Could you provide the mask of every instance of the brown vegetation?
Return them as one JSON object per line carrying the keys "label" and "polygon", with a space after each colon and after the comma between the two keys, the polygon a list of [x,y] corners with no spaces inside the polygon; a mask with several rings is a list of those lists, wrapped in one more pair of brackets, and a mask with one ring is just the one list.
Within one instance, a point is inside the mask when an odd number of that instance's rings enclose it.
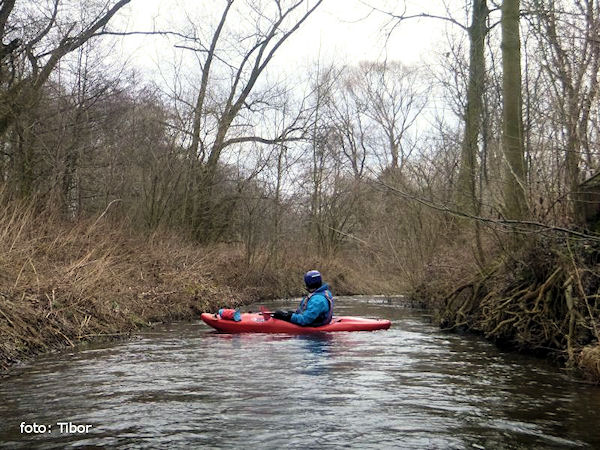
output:
{"label": "brown vegetation", "polygon": [[247,266],[242,248],[231,245],[199,246],[165,232],[156,232],[148,236],[133,235],[130,226],[110,217],[110,212],[99,218],[69,223],[48,212],[39,212],[31,203],[3,203],[0,214],[0,368],[4,369],[26,356],[91,340],[123,336],[152,322],[194,319],[202,311],[211,311],[221,306],[234,306],[265,298],[301,295],[301,274],[308,268],[319,267],[328,278],[337,294],[367,292],[371,289],[381,291],[386,280],[375,280],[372,275],[354,279],[351,268],[331,260],[322,265],[318,258],[309,256],[297,249],[295,258],[289,257],[278,267]]}
{"label": "brown vegetation", "polygon": [[[459,40],[450,40],[449,74],[458,75],[456,86],[445,80],[446,92],[451,91],[462,125],[456,141],[463,142],[457,170],[447,169],[439,152],[431,165],[449,175],[445,187],[455,194],[456,204],[446,201],[439,185],[424,195],[395,182],[388,190],[401,197],[455,218],[446,218],[446,227],[433,225],[443,220],[431,214],[429,228],[451,230],[429,255],[411,279],[413,295],[438,309],[440,324],[447,329],[464,329],[483,334],[490,339],[523,351],[548,354],[572,367],[587,368],[584,372],[600,383],[596,367],[599,322],[598,294],[599,277],[597,219],[585,213],[598,210],[597,199],[581,181],[598,173],[598,76],[600,64],[600,6],[588,1],[504,0],[499,11],[488,8],[488,0],[467,2],[472,18],[468,25],[456,19],[457,15],[414,14],[390,15],[398,23],[417,18],[441,19],[464,31],[469,39],[470,54],[463,50]],[[500,22],[500,33],[490,24]],[[501,62],[502,70],[498,72],[496,60]],[[529,37],[520,40],[521,30]]]}
{"label": "brown vegetation", "polygon": [[146,241],[133,237],[113,223],[88,221],[72,224],[62,223],[47,213],[37,214],[34,207],[21,205],[4,209],[0,221],[0,264],[2,268],[0,283],[0,362],[3,367],[23,356],[103,336],[121,335],[153,321],[191,318],[195,309],[202,310],[210,305],[240,302],[241,296],[228,288],[218,286],[206,271],[208,253],[177,242],[167,236],[155,235]]}
{"label": "brown vegetation", "polygon": [[600,344],[585,346],[581,351],[578,364],[579,367],[588,379],[595,380],[597,383],[600,378]]}
{"label": "brown vegetation", "polygon": [[436,308],[441,327],[447,330],[466,330],[480,334],[500,345],[539,355],[548,355],[571,368],[580,367],[594,381],[600,380],[596,369],[600,360],[596,359],[600,354],[596,350],[600,325],[600,246],[598,241],[567,240],[547,237],[536,237],[522,242],[522,248],[516,251],[499,253],[497,260],[475,275],[459,271],[445,277],[446,286],[439,284],[435,288],[422,284],[418,293],[419,297],[428,296]]}

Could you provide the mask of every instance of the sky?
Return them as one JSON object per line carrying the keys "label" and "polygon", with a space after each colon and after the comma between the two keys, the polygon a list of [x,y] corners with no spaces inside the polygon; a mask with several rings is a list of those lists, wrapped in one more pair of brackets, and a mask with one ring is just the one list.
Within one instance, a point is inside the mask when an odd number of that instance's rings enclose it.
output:
{"label": "sky", "polygon": [[[366,60],[399,60],[406,64],[412,64],[424,61],[432,61],[434,53],[439,49],[448,25],[443,21],[422,19],[408,21],[395,28],[386,42],[388,18],[383,14],[374,11],[367,5],[375,5],[387,11],[399,11],[405,6],[412,13],[423,11],[422,2],[415,0],[398,1],[374,0],[326,0],[289,40],[273,60],[271,70],[302,70],[319,59],[353,64]],[[205,21],[213,23],[224,4],[224,0],[132,0],[119,19],[118,28],[139,31],[155,28],[166,29],[181,21],[185,10],[189,10],[191,14],[200,14]],[[121,55],[145,72],[154,73],[159,62],[173,51],[163,37],[127,37],[120,45]],[[427,12],[444,14],[444,9],[440,6],[441,2],[427,2]]]}

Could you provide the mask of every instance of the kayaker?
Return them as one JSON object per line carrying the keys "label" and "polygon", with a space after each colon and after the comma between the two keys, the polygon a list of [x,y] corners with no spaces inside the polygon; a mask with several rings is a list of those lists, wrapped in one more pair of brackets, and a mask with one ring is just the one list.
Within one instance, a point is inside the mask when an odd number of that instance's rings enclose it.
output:
{"label": "kayaker", "polygon": [[273,315],[274,318],[287,321],[302,326],[320,326],[330,323],[333,315],[333,308],[334,304],[332,295],[327,284],[322,282],[322,277],[319,271],[315,270],[311,270],[304,275],[304,281],[309,294],[303,298],[299,306],[295,312],[278,310]]}

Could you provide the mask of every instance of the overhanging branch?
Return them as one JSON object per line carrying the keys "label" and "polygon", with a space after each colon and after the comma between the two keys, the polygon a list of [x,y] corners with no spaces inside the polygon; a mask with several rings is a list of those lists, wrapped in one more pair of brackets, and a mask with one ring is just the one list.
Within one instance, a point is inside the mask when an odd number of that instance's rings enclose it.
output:
{"label": "overhanging branch", "polygon": [[378,185],[386,190],[406,199],[420,204],[432,209],[457,217],[478,221],[482,223],[497,225],[522,233],[532,233],[531,227],[543,231],[549,231],[561,233],[566,235],[589,240],[600,241],[600,236],[585,233],[562,227],[549,225],[533,221],[505,219],[494,219],[475,215],[467,213],[438,204],[408,193],[397,188],[389,185],[379,180],[370,180],[373,184]]}

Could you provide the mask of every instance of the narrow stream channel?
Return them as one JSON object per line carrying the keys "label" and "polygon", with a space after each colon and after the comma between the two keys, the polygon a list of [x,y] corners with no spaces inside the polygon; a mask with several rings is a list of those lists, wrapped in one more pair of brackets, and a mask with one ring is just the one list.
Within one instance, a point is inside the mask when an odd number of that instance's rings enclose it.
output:
{"label": "narrow stream channel", "polygon": [[[357,297],[337,299],[336,314],[390,318],[393,327],[387,331],[327,334],[316,336],[254,335],[218,335],[200,322],[161,326],[128,341],[46,356],[16,370],[10,377],[0,380],[0,446],[4,448],[56,448],[90,446],[117,448],[449,448],[547,448],[600,447],[600,388],[571,382],[564,372],[543,360],[502,352],[480,338],[444,333],[431,324],[426,313],[377,298]],[[284,309],[293,303],[271,302],[266,305]],[[35,422],[38,432],[45,426],[45,433],[32,433]]]}

